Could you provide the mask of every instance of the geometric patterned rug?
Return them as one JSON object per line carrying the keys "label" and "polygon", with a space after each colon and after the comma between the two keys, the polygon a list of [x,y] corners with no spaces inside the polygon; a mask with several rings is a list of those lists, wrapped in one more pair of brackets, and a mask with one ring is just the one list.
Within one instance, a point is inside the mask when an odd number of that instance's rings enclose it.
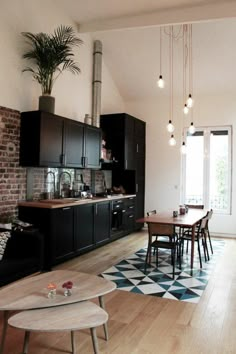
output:
{"label": "geometric patterned rug", "polygon": [[144,273],[144,268],[146,252],[146,248],[141,249],[134,254],[114,265],[102,273],[101,276],[109,280],[114,281],[117,285],[117,289],[130,292],[149,295],[175,300],[196,303],[199,301],[202,294],[207,285],[208,281],[217,261],[222,254],[224,246],[224,241],[220,240],[212,240],[214,254],[212,255],[209,248],[210,261],[206,262],[202,253],[202,269],[200,269],[197,247],[196,248],[194,263],[194,269],[189,268],[190,260],[190,255],[184,252],[181,263],[181,269],[179,269],[179,263],[176,261],[175,274],[175,279],[172,278],[172,270],[171,259],[169,250],[159,250],[158,257],[158,268],[156,267],[155,256],[152,256],[151,264],[147,265],[146,273]]}

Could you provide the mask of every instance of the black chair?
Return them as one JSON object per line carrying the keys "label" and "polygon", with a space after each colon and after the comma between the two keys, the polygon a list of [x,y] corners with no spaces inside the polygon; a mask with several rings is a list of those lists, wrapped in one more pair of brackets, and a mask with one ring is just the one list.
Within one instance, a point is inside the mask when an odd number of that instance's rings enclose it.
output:
{"label": "black chair", "polygon": [[209,230],[209,220],[212,218],[213,212],[212,208],[207,214],[207,218],[206,231],[206,238],[208,238],[212,254],[213,254],[213,248],[211,240],[211,238]]}
{"label": "black chair", "polygon": [[[151,250],[153,247],[156,251],[156,265],[158,268],[158,249],[167,249],[171,250],[171,256],[173,268],[173,280],[175,273],[175,264],[176,252],[178,256],[178,248],[179,244],[178,242],[178,238],[173,225],[154,223],[150,222],[148,225],[148,244],[146,256],[145,261],[145,267],[144,271],[146,272],[147,262],[151,263]],[[181,267],[181,258],[179,254],[180,269]],[[155,238],[154,242],[153,240],[154,236]]]}
{"label": "black chair", "polygon": [[[188,209],[204,209],[204,205],[200,204],[185,204],[186,207],[188,207]],[[180,236],[181,238],[181,236],[184,232],[187,229],[183,227],[180,227],[179,232]],[[187,243],[186,251],[188,254],[188,241]],[[199,226],[199,225],[200,224],[196,225]],[[189,230],[191,230],[190,228]]]}
{"label": "black chair", "polygon": [[[157,213],[157,212],[155,209],[147,212],[147,216],[150,216],[158,214]],[[153,251],[153,255],[154,255],[156,250],[154,247]]]}
{"label": "black chair", "polygon": [[[209,254],[206,240],[206,236],[207,218],[207,214],[205,217],[201,219],[200,223],[196,226],[195,236],[194,237],[194,241],[197,242],[198,246],[198,252],[199,256],[200,268],[202,268],[202,262],[200,246],[200,239],[202,242],[203,249],[204,251],[205,261],[209,260]],[[192,242],[192,229],[186,229],[188,230],[184,231],[180,238],[180,242],[181,254],[183,254],[184,243],[185,241],[190,242],[188,241]]]}

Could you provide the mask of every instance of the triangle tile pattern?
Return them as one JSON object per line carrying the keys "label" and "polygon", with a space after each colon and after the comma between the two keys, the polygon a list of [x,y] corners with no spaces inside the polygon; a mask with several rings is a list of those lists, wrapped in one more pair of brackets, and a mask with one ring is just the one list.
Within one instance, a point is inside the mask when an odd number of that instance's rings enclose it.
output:
{"label": "triangle tile pattern", "polygon": [[147,266],[146,273],[144,273],[145,258],[147,249],[145,248],[139,250],[134,254],[125,259],[103,272],[100,276],[113,281],[117,284],[117,288],[124,291],[128,291],[140,294],[150,295],[180,301],[185,301],[194,303],[198,302],[206,287],[211,273],[216,263],[223,251],[224,245],[224,241],[220,240],[212,240],[214,253],[212,256],[209,252],[210,257],[210,261],[204,262],[204,256],[202,256],[203,265],[201,270],[199,267],[199,258],[195,253],[194,266],[193,270],[189,267],[190,263],[190,255],[184,252],[182,260],[182,269],[178,269],[178,263],[176,264],[175,275],[175,279],[172,278],[172,270],[171,259],[169,250],[159,250],[158,263],[158,268],[156,267],[155,256],[152,256],[151,263]]}

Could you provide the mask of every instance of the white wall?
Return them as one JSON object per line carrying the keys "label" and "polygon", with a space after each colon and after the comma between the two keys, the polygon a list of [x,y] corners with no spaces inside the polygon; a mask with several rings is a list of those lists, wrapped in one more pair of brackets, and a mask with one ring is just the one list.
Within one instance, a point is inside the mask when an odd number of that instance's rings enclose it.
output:
{"label": "white wall", "polygon": [[[30,73],[22,73],[22,69],[30,63],[22,59],[22,55],[24,51],[25,45],[24,39],[20,32],[26,31],[35,33],[42,32],[50,33],[61,24],[76,27],[67,16],[56,7],[51,0],[44,1],[34,0],[30,1],[26,0],[13,0],[10,2],[6,0],[1,0],[0,27],[0,46],[1,50],[0,61],[0,106],[7,107],[21,111],[38,110],[38,98],[41,93],[39,84],[32,80]],[[78,33],[78,36],[85,42],[76,51],[76,55],[75,59],[79,64],[81,71],[81,75],[74,75],[68,72],[64,72],[55,84],[52,94],[56,98],[55,109],[55,113],[73,119],[83,121],[86,113],[91,114],[92,106],[92,81],[93,41],[89,34],[82,34]],[[102,107],[105,112],[109,112],[111,108],[115,111],[123,104],[122,100],[114,84],[106,67],[104,65],[104,81],[106,89],[103,96]]]}
{"label": "white wall", "polygon": [[[176,147],[170,147],[168,144],[169,135],[166,130],[166,126],[169,118],[169,100],[165,96],[151,101],[126,102],[126,112],[146,121],[146,188],[145,209],[148,210],[154,209],[161,210],[169,209],[173,210],[179,205],[180,195],[181,155],[179,151],[181,144],[182,127],[189,125],[189,118],[184,122],[181,112],[181,100],[176,99],[174,103],[174,113],[173,122],[175,125],[175,135],[177,142]],[[236,100],[234,95],[228,95],[196,97],[195,102],[193,119],[195,126],[213,126],[232,125],[234,133],[236,122]],[[231,236],[235,235],[236,229],[236,180],[232,170],[232,215],[223,215],[215,214],[210,225],[211,231],[216,234],[221,235]],[[232,155],[233,157],[232,164],[233,169],[236,162],[236,154],[235,150],[236,142],[236,136],[233,134],[232,142],[233,148]]]}

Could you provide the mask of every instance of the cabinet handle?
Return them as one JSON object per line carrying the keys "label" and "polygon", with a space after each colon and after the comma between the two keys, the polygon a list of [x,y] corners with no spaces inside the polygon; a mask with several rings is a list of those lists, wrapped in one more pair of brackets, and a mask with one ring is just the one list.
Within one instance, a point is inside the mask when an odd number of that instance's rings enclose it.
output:
{"label": "cabinet handle", "polygon": [[125,161],[125,169],[127,169],[127,158]]}
{"label": "cabinet handle", "polygon": [[66,165],[66,154],[64,154],[64,160],[63,165]]}
{"label": "cabinet handle", "polygon": [[66,207],[62,208],[62,210],[68,210],[72,208],[70,207]]}
{"label": "cabinet handle", "polygon": [[97,204],[95,204],[95,215],[97,215]]}
{"label": "cabinet handle", "polygon": [[123,213],[125,213],[127,211],[123,209],[122,212]]}
{"label": "cabinet handle", "polygon": [[133,218],[134,216],[135,215],[130,215],[129,218]]}
{"label": "cabinet handle", "polygon": [[118,212],[113,212],[113,215],[116,215],[117,213]]}
{"label": "cabinet handle", "polygon": [[85,167],[89,166],[88,165],[88,157],[85,157]]}
{"label": "cabinet handle", "polygon": [[135,207],[133,206],[129,206],[129,209],[133,209]]}
{"label": "cabinet handle", "polygon": [[136,193],[138,193],[138,183],[136,183]]}
{"label": "cabinet handle", "polygon": [[139,146],[137,142],[136,147],[136,151],[138,154],[139,150]]}

